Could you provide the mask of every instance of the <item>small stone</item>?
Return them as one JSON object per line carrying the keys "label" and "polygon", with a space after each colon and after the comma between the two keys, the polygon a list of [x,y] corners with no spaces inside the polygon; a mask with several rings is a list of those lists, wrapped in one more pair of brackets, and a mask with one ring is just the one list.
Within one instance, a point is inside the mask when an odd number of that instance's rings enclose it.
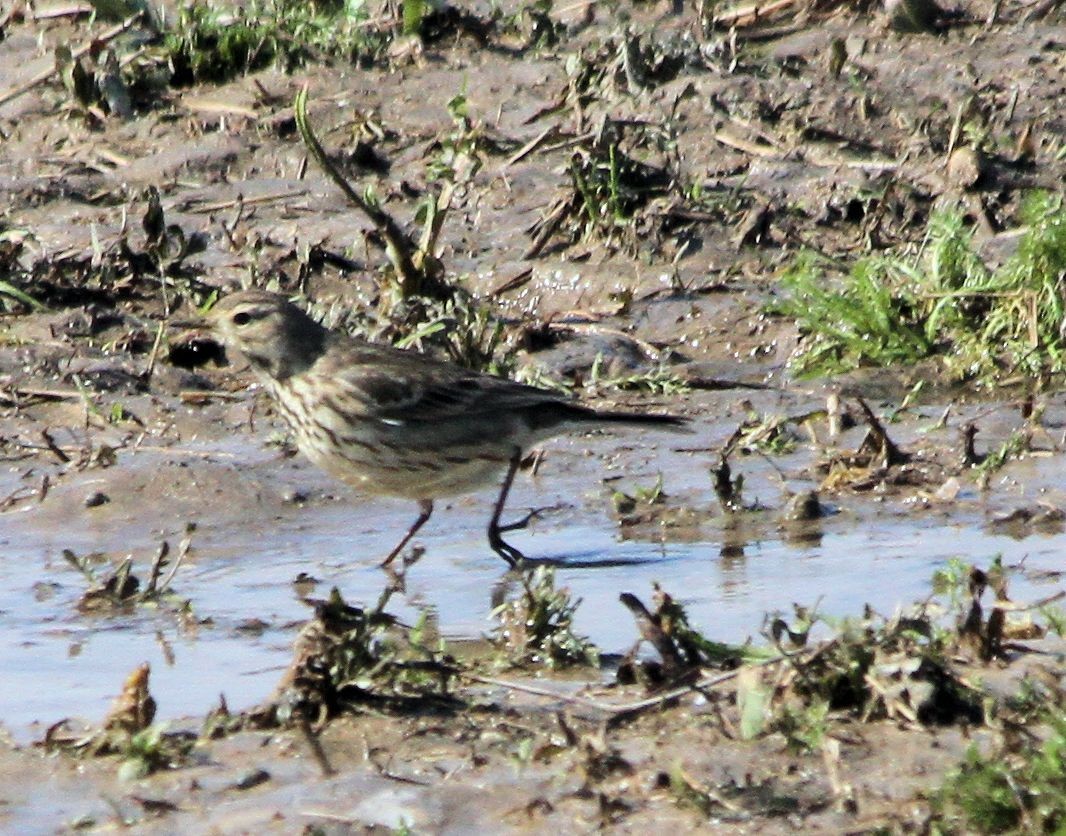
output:
{"label": "small stone", "polygon": [[816,491],[804,491],[792,496],[784,510],[784,519],[791,522],[807,521],[821,518],[824,514]]}
{"label": "small stone", "polygon": [[249,634],[258,636],[263,634],[271,625],[267,622],[258,618],[250,618],[242,621],[236,626],[236,630],[241,633]]}
{"label": "small stone", "polygon": [[980,152],[970,146],[964,146],[955,149],[949,158],[947,168],[948,178],[954,186],[966,189],[975,186],[980,180],[984,171],[984,161]]}
{"label": "small stone", "polygon": [[935,498],[939,501],[944,502],[953,502],[957,499],[962,488],[962,484],[958,478],[952,476],[947,479],[938,489],[935,494]]}
{"label": "small stone", "polygon": [[944,13],[934,0],[884,0],[884,6],[891,26],[898,31],[907,32],[935,32],[937,19]]}
{"label": "small stone", "polygon": [[267,782],[272,779],[270,773],[261,768],[255,768],[246,773],[232,785],[234,789],[241,790],[248,790]]}
{"label": "small stone", "polygon": [[87,496],[84,502],[85,507],[90,508],[98,507],[106,504],[111,501],[109,496],[100,491],[96,491]]}

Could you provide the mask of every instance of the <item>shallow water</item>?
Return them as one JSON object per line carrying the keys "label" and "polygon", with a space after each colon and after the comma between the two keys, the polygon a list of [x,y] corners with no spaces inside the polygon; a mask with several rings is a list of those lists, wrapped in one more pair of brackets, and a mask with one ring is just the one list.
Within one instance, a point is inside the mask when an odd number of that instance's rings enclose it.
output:
{"label": "shallow water", "polygon": [[[127,673],[144,660],[152,665],[151,688],[163,719],[201,714],[216,705],[222,692],[233,710],[247,707],[269,696],[290,658],[292,638],[309,611],[291,582],[302,571],[320,580],[311,595],[323,597],[335,583],[351,603],[373,603],[385,578],[375,564],[414,514],[406,504],[372,500],[364,503],[332,502],[294,510],[269,523],[207,526],[196,535],[194,554],[178,574],[173,589],[191,601],[196,619],[186,625],[172,612],[145,606],[131,613],[104,616],[80,614],[75,606],[86,583],[59,555],[62,545],[99,541],[101,531],[40,531],[25,523],[0,539],[4,557],[0,562],[0,716],[17,738],[41,733],[30,724],[49,724],[69,715],[97,720],[105,713]],[[559,559],[557,582],[582,599],[575,625],[607,653],[625,652],[637,638],[636,629],[617,596],[626,590],[648,602],[655,580],[687,606],[692,621],[714,640],[739,641],[757,635],[767,612],[790,613],[793,601],[835,616],[858,614],[865,603],[884,613],[928,595],[931,573],[956,555],[985,565],[999,552],[1008,565],[1024,560],[1029,575],[1060,569],[1066,533],[1017,539],[987,532],[978,507],[951,523],[944,515],[911,516],[898,513],[839,513],[817,523],[816,537],[788,538],[770,515],[746,537],[724,531],[720,515],[698,529],[695,540],[663,543],[621,538],[600,497],[591,507],[573,506],[537,522],[533,531],[514,533],[513,542],[532,556]],[[476,638],[490,629],[489,612],[515,580],[483,543],[484,499],[475,496],[441,508],[420,539],[428,552],[409,572],[406,597],[396,596],[390,610],[411,621],[425,608],[448,639]],[[596,482],[577,465],[553,483],[550,501]],[[1010,589],[1020,601],[1053,594],[1062,580],[1041,583],[1018,577]],[[541,497],[519,485],[514,508]],[[111,528],[107,536],[121,541],[125,532]],[[643,466],[660,464],[653,455]]]}

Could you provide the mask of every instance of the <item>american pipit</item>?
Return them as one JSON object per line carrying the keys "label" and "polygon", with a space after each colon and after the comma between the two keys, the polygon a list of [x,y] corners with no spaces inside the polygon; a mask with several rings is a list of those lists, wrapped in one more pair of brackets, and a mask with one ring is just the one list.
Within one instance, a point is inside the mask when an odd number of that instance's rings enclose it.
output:
{"label": "american pipit", "polygon": [[669,415],[597,411],[573,402],[555,392],[476,372],[412,352],[372,344],[326,329],[280,295],[251,289],[233,294],[220,301],[209,314],[212,325],[224,342],[244,355],[293,432],[298,449],[324,471],[365,492],[416,500],[421,514],[382,564],[388,566],[429,518],[436,498],[469,492],[504,474],[487,531],[491,548],[512,566],[524,559],[522,553],[502,539],[500,517],[525,447],[572,429],[608,424],[683,426],[685,419]]}

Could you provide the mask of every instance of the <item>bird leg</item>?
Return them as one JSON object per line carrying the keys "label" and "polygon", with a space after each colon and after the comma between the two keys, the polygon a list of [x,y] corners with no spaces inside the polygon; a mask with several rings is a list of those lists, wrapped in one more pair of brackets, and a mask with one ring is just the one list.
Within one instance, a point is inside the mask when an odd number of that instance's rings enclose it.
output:
{"label": "bird leg", "polygon": [[391,562],[399,555],[408,543],[425,523],[428,521],[433,511],[433,501],[428,499],[419,500],[420,514],[413,524],[397,545],[380,565],[383,568],[388,567]]}
{"label": "bird leg", "polygon": [[512,567],[517,567],[525,560],[524,555],[520,551],[504,541],[500,531],[509,530],[514,526],[500,527],[500,520],[507,497],[521,460],[521,452],[520,448],[515,448],[497,498],[488,529],[488,536],[490,547]]}

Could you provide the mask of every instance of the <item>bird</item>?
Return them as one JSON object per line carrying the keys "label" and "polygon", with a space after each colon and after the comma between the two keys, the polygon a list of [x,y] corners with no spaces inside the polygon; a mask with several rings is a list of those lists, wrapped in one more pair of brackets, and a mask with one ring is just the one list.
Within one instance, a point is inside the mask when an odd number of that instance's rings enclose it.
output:
{"label": "bird", "polygon": [[217,302],[208,313],[208,323],[223,345],[242,354],[293,434],[297,449],[326,473],[365,493],[415,500],[420,514],[381,564],[387,568],[431,517],[436,499],[468,493],[502,478],[488,527],[488,543],[512,568],[522,565],[525,555],[503,539],[502,533],[522,525],[501,526],[500,519],[519,465],[530,446],[566,432],[619,424],[683,430],[688,419],[676,415],[592,409],[561,393],[462,367],[414,351],[372,343],[324,327],[283,295],[258,289],[233,292]]}

